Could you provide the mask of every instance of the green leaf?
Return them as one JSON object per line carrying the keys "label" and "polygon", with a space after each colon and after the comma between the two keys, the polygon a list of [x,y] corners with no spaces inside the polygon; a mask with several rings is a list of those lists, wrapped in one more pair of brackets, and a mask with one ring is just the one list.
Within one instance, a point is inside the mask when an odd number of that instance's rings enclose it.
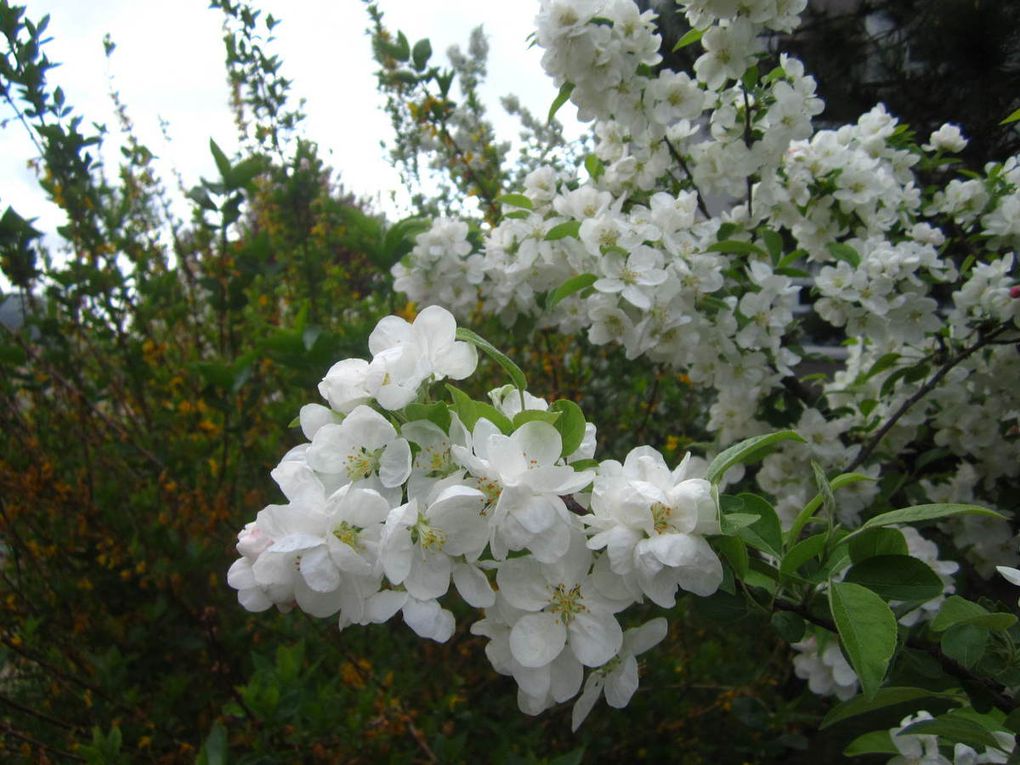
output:
{"label": "green leaf", "polygon": [[896,648],[897,638],[897,625],[896,618],[887,604],[881,597],[864,586],[847,582],[832,582],[829,593],[830,609],[848,659],[858,676],[865,698],[874,698],[882,682]]}
{"label": "green leaf", "polygon": [[487,419],[498,427],[503,434],[508,435],[512,432],[514,428],[509,418],[492,405],[486,402],[474,401],[474,406],[475,412],[479,418]]}
{"label": "green leaf", "polygon": [[891,367],[902,357],[899,353],[887,353],[878,358],[867,372],[857,378],[856,383],[862,383]]}
{"label": "green leaf", "polygon": [[864,734],[856,738],[844,749],[843,754],[848,757],[858,756],[868,754],[891,754],[898,755],[899,751],[893,742],[889,730],[882,730]]}
{"label": "green leaf", "polygon": [[700,41],[703,35],[706,30],[691,29],[679,39],[677,43],[673,46],[672,52],[675,52],[696,42]]}
{"label": "green leaf", "polygon": [[781,235],[772,229],[764,228],[759,229],[759,236],[765,243],[767,249],[772,259],[773,263],[778,263],[781,257],[783,246],[783,240]]}
{"label": "green leaf", "polygon": [[979,750],[988,747],[999,750],[1000,744],[991,733],[980,724],[949,712],[948,714],[929,720],[922,720],[907,726],[897,735],[936,735],[950,743],[962,743]]}
{"label": "green leaf", "polygon": [[843,720],[879,709],[922,698],[956,698],[953,694],[942,693],[914,687],[888,687],[879,689],[872,699],[868,699],[862,696],[857,696],[835,706],[825,715],[820,724],[820,729],[825,729]]}
{"label": "green leaf", "polygon": [[200,751],[196,761],[196,765],[225,765],[227,761],[228,746],[226,728],[217,721],[213,726]]}
{"label": "green leaf", "polygon": [[753,514],[736,512],[738,513],[729,513],[721,515],[721,532],[725,535],[735,535],[739,530],[754,524],[760,517]]}
{"label": "green leaf", "polygon": [[770,621],[772,626],[781,637],[789,643],[793,643],[801,640],[804,636],[806,628],[806,622],[798,615],[788,611],[777,611],[772,614]]}
{"label": "green leaf", "polygon": [[547,122],[551,123],[559,109],[566,103],[575,87],[574,83],[569,82],[565,82],[561,87],[549,110]]}
{"label": "green leaf", "polygon": [[874,528],[852,541],[849,546],[850,559],[856,564],[868,558],[879,556],[907,556],[909,552],[905,537],[897,528]]}
{"label": "green leaf", "polygon": [[1020,120],[1020,108],[1019,108],[1011,113],[998,124],[1000,125],[1007,125]]}
{"label": "green leaf", "polygon": [[820,533],[807,538],[794,545],[786,554],[781,561],[780,572],[785,575],[795,575],[802,566],[823,552],[828,534]]}
{"label": "green leaf", "polygon": [[828,518],[833,518],[836,510],[836,503],[832,488],[822,467],[812,459],[810,463],[812,468],[816,486],[819,494],[822,498],[822,505],[826,512]]}
{"label": "green leaf", "polygon": [[938,519],[955,515],[979,515],[1004,520],[1003,516],[997,512],[973,505],[945,503],[939,503],[914,506],[907,508],[886,512],[872,518],[841,541],[846,542],[859,536],[868,529],[896,524],[905,524]]}
{"label": "green leaf", "polygon": [[929,625],[931,630],[935,632],[941,632],[957,625],[969,625],[992,630],[1007,630],[1017,622],[1017,617],[1011,613],[999,612],[991,612],[980,605],[957,595],[952,595],[943,602],[938,612]]}
{"label": "green leaf", "polygon": [[412,403],[405,407],[404,411],[410,421],[425,420],[430,421],[437,425],[444,433],[448,433],[451,422],[451,416],[449,408],[444,402],[437,402],[432,404]]}
{"label": "green leaf", "polygon": [[766,251],[750,242],[739,240],[722,240],[707,246],[706,251],[711,252],[746,254],[758,254],[763,256],[767,256]]}
{"label": "green leaf", "polygon": [[742,503],[740,515],[753,515],[757,519],[752,523],[741,527],[736,530],[735,534],[750,546],[774,556],[778,559],[782,557],[782,533],[779,518],[772,506],[764,498],[748,493],[742,493],[736,497]]}
{"label": "green leaf", "polygon": [[529,210],[533,210],[533,203],[527,196],[517,193],[509,193],[498,196],[495,201],[502,204],[515,207],[523,208]]}
{"label": "green leaf", "polygon": [[579,231],[581,223],[575,220],[571,220],[559,224],[550,229],[544,237],[546,241],[553,241],[568,237],[578,238]]}
{"label": "green leaf", "polygon": [[[724,556],[735,573],[739,578],[744,578],[748,572],[749,562],[746,544],[740,539],[734,536],[720,536],[712,538],[711,545]],[[756,516],[750,516],[752,522],[756,520]]]}
{"label": "green leaf", "polygon": [[605,170],[604,164],[602,162],[595,154],[589,154],[585,157],[584,166],[590,177],[594,180],[596,180],[604,174]]}
{"label": "green leaf", "polygon": [[231,165],[227,157],[214,140],[210,138],[209,145],[216,165],[221,177],[225,180],[230,176],[231,170]]}
{"label": "green leaf", "polygon": [[886,600],[893,600],[915,602],[925,602],[941,595],[944,587],[943,582],[935,572],[921,560],[907,555],[881,555],[866,558],[853,566],[845,576],[844,581],[862,585],[876,593]]}
{"label": "green leaf", "polygon": [[514,430],[529,422],[543,422],[554,425],[561,415],[556,411],[534,410],[522,410],[515,415],[512,421],[512,426]]}
{"label": "green leaf", "polygon": [[559,399],[550,406],[550,411],[556,412],[560,415],[553,423],[561,436],[563,445],[561,454],[566,457],[572,454],[579,448],[584,438],[586,427],[585,417],[579,405],[569,399]]}
{"label": "green leaf", "polygon": [[419,41],[414,45],[411,56],[413,65],[416,70],[420,72],[426,68],[428,61],[432,54],[432,48],[429,39],[426,38]]}
{"label": "green leaf", "polygon": [[767,449],[776,443],[786,440],[805,442],[798,434],[791,430],[786,430],[768,434],[751,437],[723,451],[713,459],[706,473],[706,479],[713,483],[717,484],[724,474],[732,467],[738,464],[749,462],[764,457]]}
{"label": "green leaf", "polygon": [[958,623],[950,627],[943,633],[940,643],[943,654],[955,660],[968,669],[973,668],[984,656],[989,637],[989,630],[972,624],[962,624]]}
{"label": "green leaf", "polygon": [[577,275],[568,279],[558,287],[548,294],[545,305],[546,310],[550,310],[565,298],[589,287],[599,278],[595,275],[586,273]]}
{"label": "green leaf", "polygon": [[446,388],[450,392],[453,404],[452,408],[458,415],[461,421],[469,432],[473,430],[476,423],[480,416],[478,410],[477,403],[465,393],[459,389],[447,383]]}
{"label": "green leaf", "polygon": [[860,263],[860,256],[854,248],[844,243],[832,242],[827,244],[827,248],[834,258],[845,261],[855,268],[859,267]]}
{"label": "green leaf", "polygon": [[410,47],[409,42],[403,32],[398,32],[397,42],[393,50],[393,57],[402,62],[406,62],[410,56]]}
{"label": "green leaf", "polygon": [[[798,515],[785,537],[788,544],[798,538],[804,527],[808,524],[823,501],[822,495],[818,494],[810,501]],[[857,473],[846,473],[836,476],[829,484],[834,491],[848,485],[862,481],[872,481],[876,479],[866,475]]]}
{"label": "green leaf", "polygon": [[527,387],[526,378],[522,370],[508,357],[483,338],[472,331],[459,326],[456,331],[456,339],[468,342],[484,352],[499,364],[507,373],[515,387],[523,392]]}

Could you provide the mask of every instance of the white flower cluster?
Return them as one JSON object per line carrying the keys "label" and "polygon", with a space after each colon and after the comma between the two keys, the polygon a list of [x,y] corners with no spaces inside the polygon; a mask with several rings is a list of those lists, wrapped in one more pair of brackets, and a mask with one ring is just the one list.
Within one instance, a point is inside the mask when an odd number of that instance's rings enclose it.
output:
{"label": "white flower cluster", "polygon": [[[807,457],[839,473],[858,456],[858,442],[912,398],[933,370],[947,338],[962,346],[979,340],[981,328],[998,322],[1020,327],[1015,249],[1020,243],[1020,159],[987,165],[983,176],[954,177],[931,162],[963,149],[967,141],[953,124],[934,131],[924,146],[911,145],[904,127],[880,105],[843,128],[816,131],[810,122],[824,107],[801,63],[783,53],[766,73],[762,34],[793,29],[805,0],[699,0],[680,2],[703,50],[690,73],[661,70],[655,18],[628,0],[543,0],[536,23],[545,69],[585,119],[594,120],[595,147],[586,178],[570,178],[547,167],[533,171],[502,221],[487,234],[480,252],[467,241],[467,229],[439,220],[395,271],[397,287],[418,302],[440,301],[461,317],[480,307],[510,324],[522,315],[566,333],[586,332],[592,344],[619,343],[629,356],[668,365],[714,395],[706,425],[724,443],[768,431],[761,409],[800,362],[798,324],[806,309],[842,334],[850,346],[845,369],[822,387],[830,408],[806,407],[797,426],[809,443],[786,442],[766,460],[757,477],[787,524],[815,491],[802,466]],[[990,491],[997,479],[1020,476],[1020,356],[1011,345],[991,345],[959,362],[945,381],[900,418],[882,440],[887,453],[909,453],[931,423],[936,443],[963,464],[975,464]],[[876,482],[863,482],[839,491],[840,518],[852,526],[878,491]],[[950,242],[962,238],[973,257],[951,256]],[[762,70],[754,82],[743,82],[752,63]],[[878,461],[859,470],[877,479]],[[1009,533],[999,533],[997,545],[1008,544]],[[572,281],[577,287],[549,299]]]}
{"label": "white flower cluster", "polygon": [[393,316],[382,319],[368,339],[373,360],[346,359],[333,366],[318,388],[330,406],[311,404],[301,408],[300,425],[309,442],[292,449],[272,472],[288,503],[266,507],[240,533],[228,581],[248,611],[299,608],[316,617],[337,617],[340,627],[384,622],[400,612],[407,625],[422,637],[445,642],[455,631],[454,615],[440,603],[453,586],[465,602],[486,612],[470,629],[490,639],[486,652],[496,670],[516,678],[521,709],[532,714],[576,696],[590,670],[573,717],[577,727],[603,692],[611,706],[624,706],[637,687],[637,656],[666,636],[665,619],[656,619],[625,633],[616,615],[646,598],[663,607],[673,607],[678,589],[710,596],[723,581],[723,566],[704,536],[719,533],[718,499],[709,481],[693,476],[689,459],[671,471],[659,453],[646,446],[633,450],[623,462],[594,463],[595,429],[572,402],[549,403],[511,385],[490,392],[490,404],[455,396],[453,405],[431,401],[430,388],[435,381],[469,377],[478,362],[474,345],[458,339],[455,319],[445,308],[425,308],[412,323]]}

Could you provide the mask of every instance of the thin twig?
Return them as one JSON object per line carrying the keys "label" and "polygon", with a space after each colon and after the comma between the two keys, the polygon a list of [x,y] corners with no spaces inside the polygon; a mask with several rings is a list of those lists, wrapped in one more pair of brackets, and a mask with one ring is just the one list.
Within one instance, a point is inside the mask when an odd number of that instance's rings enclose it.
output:
{"label": "thin twig", "polygon": [[696,194],[698,207],[706,219],[711,218],[709,211],[700,190],[695,183],[693,176],[686,163],[682,155],[673,145],[666,136],[663,140],[667,147],[671,155],[678,163],[689,179]]}
{"label": "thin twig", "polygon": [[10,724],[5,724],[3,729],[5,733],[30,745],[70,760],[85,762],[85,758],[80,756],[57,748],[17,731]]}
{"label": "thin twig", "polygon": [[993,340],[1008,329],[1010,325],[1003,323],[986,334],[970,347],[963,350],[943,364],[930,379],[900,405],[897,409],[868,441],[855,458],[844,471],[848,473],[853,471],[867,460],[883,438],[905,414],[909,409],[930,393],[951,370],[979,350],[991,344]]}

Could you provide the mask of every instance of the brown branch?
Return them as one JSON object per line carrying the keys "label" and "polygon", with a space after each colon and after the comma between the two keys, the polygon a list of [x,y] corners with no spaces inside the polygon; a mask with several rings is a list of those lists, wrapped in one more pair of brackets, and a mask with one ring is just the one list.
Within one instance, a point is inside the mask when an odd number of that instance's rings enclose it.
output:
{"label": "brown branch", "polygon": [[679,164],[691,183],[696,195],[698,207],[706,219],[711,218],[709,211],[700,190],[694,182],[693,176],[682,155],[673,145],[667,137],[663,137],[663,141],[666,145],[670,154]]}
{"label": "brown branch", "polygon": [[876,448],[881,440],[907,412],[911,408],[933,390],[951,370],[979,350],[993,343],[995,339],[1011,326],[1004,322],[988,332],[971,346],[961,351],[944,363],[929,380],[899,406],[896,410],[862,448],[856,457],[843,472],[852,472],[866,461]]}
{"label": "brown branch", "polygon": [[17,731],[10,724],[4,724],[4,733],[24,742],[32,746],[60,756],[66,759],[83,762],[86,762],[85,758],[80,756],[57,748]]}

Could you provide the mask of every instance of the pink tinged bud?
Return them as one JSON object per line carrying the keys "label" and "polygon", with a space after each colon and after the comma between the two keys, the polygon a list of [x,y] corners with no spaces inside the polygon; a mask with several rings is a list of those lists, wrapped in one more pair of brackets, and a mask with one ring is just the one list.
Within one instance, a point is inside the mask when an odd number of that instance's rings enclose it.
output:
{"label": "pink tinged bud", "polygon": [[256,558],[267,548],[272,544],[273,540],[260,529],[251,522],[239,533],[236,548],[239,554],[252,559]]}
{"label": "pink tinged bud", "polygon": [[1016,285],[1010,288],[1010,297],[1014,299],[1020,298],[1020,285]]}

